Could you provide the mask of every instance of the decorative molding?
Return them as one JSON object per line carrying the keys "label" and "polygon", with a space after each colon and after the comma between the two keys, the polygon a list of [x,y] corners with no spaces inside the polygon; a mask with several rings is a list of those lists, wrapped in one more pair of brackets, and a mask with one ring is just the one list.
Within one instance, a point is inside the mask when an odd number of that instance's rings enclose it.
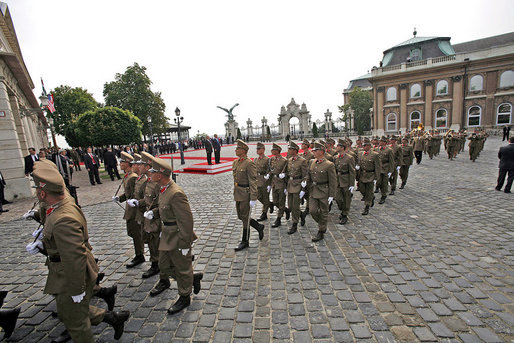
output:
{"label": "decorative molding", "polygon": [[384,92],[385,88],[386,87],[381,86],[379,87],[377,87],[377,92]]}
{"label": "decorative molding", "polygon": [[462,76],[460,75],[455,76],[451,77],[452,81],[455,82],[460,82],[462,80]]}
{"label": "decorative molding", "polygon": [[434,84],[434,80],[425,80],[424,82],[425,86],[432,86]]}
{"label": "decorative molding", "polygon": [[408,85],[407,83],[401,83],[399,86],[400,89],[407,89]]}

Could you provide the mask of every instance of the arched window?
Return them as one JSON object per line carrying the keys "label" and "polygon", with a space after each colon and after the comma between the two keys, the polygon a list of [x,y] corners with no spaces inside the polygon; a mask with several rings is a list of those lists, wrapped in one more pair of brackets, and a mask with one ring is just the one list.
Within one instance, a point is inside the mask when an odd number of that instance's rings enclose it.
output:
{"label": "arched window", "polygon": [[395,87],[389,87],[387,90],[386,97],[386,101],[393,101],[397,100],[397,92]]}
{"label": "arched window", "polygon": [[421,97],[421,86],[418,84],[414,84],[411,86],[410,93],[410,98],[416,98]]}
{"label": "arched window", "polygon": [[442,108],[438,110],[437,110],[436,114],[435,123],[435,128],[439,129],[440,128],[446,128],[447,126],[447,110],[443,108]]}
{"label": "arched window", "polygon": [[514,85],[514,71],[510,70],[503,72],[500,77],[500,88],[504,88],[513,87]]}
{"label": "arched window", "polygon": [[503,103],[498,106],[497,113],[497,125],[508,125],[511,123],[512,105],[509,103]]}
{"label": "arched window", "polygon": [[410,130],[417,128],[421,122],[421,113],[418,111],[412,111],[410,115]]}
{"label": "arched window", "polygon": [[482,91],[483,89],[483,77],[480,75],[474,75],[470,80],[469,90],[472,91]]}
{"label": "arched window", "polygon": [[436,95],[444,95],[448,94],[448,82],[445,80],[441,80],[437,83],[436,90]]}
{"label": "arched window", "polygon": [[481,122],[481,108],[478,106],[473,106],[468,109],[468,127],[473,127],[480,126]]}
{"label": "arched window", "polygon": [[386,131],[390,132],[393,131],[397,131],[397,117],[395,113],[389,113],[386,118]]}

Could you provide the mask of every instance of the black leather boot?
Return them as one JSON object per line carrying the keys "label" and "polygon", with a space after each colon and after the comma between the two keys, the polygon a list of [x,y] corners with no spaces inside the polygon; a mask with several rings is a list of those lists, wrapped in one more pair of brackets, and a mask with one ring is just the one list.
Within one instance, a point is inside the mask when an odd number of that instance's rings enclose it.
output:
{"label": "black leather boot", "polygon": [[366,206],[363,212],[362,211],[362,215],[368,215],[369,213],[369,206]]}
{"label": "black leather boot", "polygon": [[399,186],[399,189],[404,189],[404,188],[406,184],[407,183],[403,183],[402,181],[400,188]]}
{"label": "black leather boot", "polygon": [[117,292],[117,285],[114,285],[110,287],[103,287],[94,295],[97,297],[103,299],[107,304],[109,312],[110,311],[112,311],[115,305],[115,296]]}
{"label": "black leather boot", "polygon": [[113,327],[114,331],[114,339],[118,340],[122,335],[124,331],[124,325],[125,323],[128,319],[130,315],[130,311],[121,311],[117,312],[111,311],[107,311],[105,314],[103,321],[107,323]]}
{"label": "black leather boot", "polygon": [[264,225],[257,222],[256,220],[252,219],[250,221],[250,226],[254,228],[254,229],[258,231],[259,236],[259,240],[262,240],[264,236]]}
{"label": "black leather boot", "polygon": [[394,190],[390,190],[392,191],[388,194],[390,195],[394,195],[394,193],[395,195]]}
{"label": "black leather boot", "polygon": [[171,315],[177,313],[181,311],[190,305],[190,296],[180,296],[178,300],[169,308],[167,312]]}
{"label": "black leather boot", "polygon": [[8,291],[0,291],[0,308],[2,307],[5,299],[8,293]]}
{"label": "black leather boot", "polygon": [[102,281],[105,276],[105,273],[98,273],[96,283],[96,285],[99,285],[101,281]]}
{"label": "black leather boot", "polygon": [[17,309],[5,310],[0,311],[0,327],[2,327],[5,333],[4,334],[4,338],[9,338],[12,334],[16,326],[17,319],[19,315],[20,311],[20,308],[15,308]]}
{"label": "black leather boot", "polygon": [[291,211],[290,209],[286,207],[285,210],[285,214],[286,220],[289,220],[290,219],[290,215]]}
{"label": "black leather boot", "polygon": [[170,287],[170,283],[169,279],[160,279],[158,283],[156,285],[150,292],[150,296],[156,296],[161,293],[165,290]]}
{"label": "black leather boot", "polygon": [[64,343],[69,341],[70,339],[71,341],[71,337],[67,330],[64,330],[59,336],[51,341],[51,343]]}
{"label": "black leather boot", "polygon": [[297,223],[293,223],[291,228],[289,229],[287,233],[289,234],[293,234],[293,233],[297,232],[297,225],[298,225]]}
{"label": "black leather boot", "polygon": [[125,266],[128,268],[132,268],[140,264],[145,262],[145,259],[143,255],[137,255],[131,260],[132,261]]}
{"label": "black leather boot", "polygon": [[300,225],[303,226],[305,225],[306,214],[305,212],[301,212],[300,215]]}
{"label": "black leather boot", "polygon": [[372,202],[370,207],[373,207],[374,205],[375,197],[373,197]]}
{"label": "black leather boot", "polygon": [[142,274],[142,278],[145,279],[150,277],[159,273],[160,271],[158,264],[158,262],[152,262],[151,266],[146,272]]}
{"label": "black leather boot", "polygon": [[273,229],[274,228],[281,226],[281,218],[277,218],[273,224],[272,225]]}
{"label": "black leather boot", "polygon": [[247,228],[243,228],[243,233],[242,240],[236,248],[233,249],[236,251],[240,251],[245,249],[249,247],[249,240],[250,230]]}
{"label": "black leather boot", "polygon": [[203,273],[199,272],[198,273],[194,273],[193,284],[193,292],[194,294],[198,294],[200,292],[201,288],[201,281],[203,278]]}
{"label": "black leather boot", "polygon": [[275,203],[271,202],[269,204],[270,208],[269,206],[270,212],[270,214],[274,212],[274,204]]}
{"label": "black leather boot", "polygon": [[268,218],[266,213],[262,213],[261,216],[256,220],[260,222],[261,221],[267,220]]}
{"label": "black leather boot", "polygon": [[312,237],[312,242],[317,242],[323,239],[324,237],[324,233],[320,231],[319,230],[317,234],[313,239]]}
{"label": "black leather boot", "polygon": [[382,196],[379,202],[379,204],[384,204],[386,199],[386,196]]}
{"label": "black leather boot", "polygon": [[340,220],[339,224],[343,225],[346,224],[347,220],[348,222],[348,217],[346,215],[342,215],[340,219]]}

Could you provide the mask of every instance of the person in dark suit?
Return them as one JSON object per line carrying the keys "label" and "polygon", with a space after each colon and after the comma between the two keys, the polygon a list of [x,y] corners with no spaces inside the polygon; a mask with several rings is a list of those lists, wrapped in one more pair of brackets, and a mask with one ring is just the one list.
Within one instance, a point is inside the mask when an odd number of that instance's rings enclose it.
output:
{"label": "person in dark suit", "polygon": [[25,157],[25,175],[28,176],[33,170],[33,166],[35,161],[39,161],[39,157],[36,153],[36,150],[32,147],[28,149],[30,154],[26,156]]}
{"label": "person in dark suit", "polygon": [[92,149],[91,148],[87,148],[87,152],[84,156],[84,162],[85,166],[88,171],[90,181],[91,185],[95,185],[95,180],[96,178],[96,183],[101,184],[103,183],[100,180],[99,173],[98,171],[100,162],[98,156],[92,153]]}
{"label": "person in dark suit", "polygon": [[217,134],[214,134],[214,138],[211,141],[213,148],[215,156],[215,163],[218,164],[220,163],[220,157],[221,147]]}
{"label": "person in dark suit", "polygon": [[116,175],[117,179],[121,179],[117,167],[118,163],[114,153],[110,147],[109,147],[105,153],[104,154],[104,161],[106,169],[112,181],[114,181],[114,175]]}
{"label": "person in dark suit", "polygon": [[4,210],[3,208],[3,204],[8,203],[10,202],[6,202],[4,198],[4,189],[6,185],[6,183],[4,178],[1,172],[0,173],[0,214],[2,214],[4,212],[8,212],[8,210]]}
{"label": "person in dark suit", "polygon": [[207,163],[210,165],[212,165],[212,156],[213,146],[211,140],[209,136],[206,136],[205,143],[205,148],[207,155]]}
{"label": "person in dark suit", "polygon": [[510,126],[504,126],[503,129],[503,137],[502,141],[506,141],[505,140],[509,141],[509,137],[510,131],[511,130]]}
{"label": "person in dark suit", "polygon": [[499,166],[499,174],[497,182],[496,190],[500,191],[504,183],[505,179],[508,173],[507,182],[504,191],[506,193],[511,193],[511,189],[514,179],[514,137],[509,138],[509,145],[501,147],[498,153],[498,158],[500,159]]}

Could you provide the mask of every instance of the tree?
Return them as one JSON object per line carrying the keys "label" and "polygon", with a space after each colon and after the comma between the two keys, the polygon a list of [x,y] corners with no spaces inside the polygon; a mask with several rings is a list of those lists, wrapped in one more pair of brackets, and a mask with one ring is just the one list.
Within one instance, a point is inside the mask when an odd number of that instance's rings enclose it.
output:
{"label": "tree", "polygon": [[267,135],[266,138],[268,141],[271,139],[271,133],[270,126],[267,125],[266,128]]}
{"label": "tree", "polygon": [[354,117],[355,129],[359,135],[362,135],[364,131],[369,131],[371,128],[371,121],[370,110],[373,106],[373,100],[372,95],[369,91],[363,90],[359,87],[355,87],[352,91],[349,96],[349,103],[339,107],[339,111],[345,113],[343,120],[352,120],[347,115],[352,112]]}
{"label": "tree", "polygon": [[124,110],[117,108],[108,106],[106,107],[86,112],[80,115],[74,123],[74,130],[77,137],[82,146],[102,146],[114,144],[121,145],[129,144],[140,141],[141,137],[141,130],[142,124],[140,120],[129,111]]}
{"label": "tree", "polygon": [[314,138],[318,138],[318,129],[316,123],[313,123],[312,130],[313,136]]}
{"label": "tree", "polygon": [[167,120],[164,114],[165,109],[165,105],[160,92],[153,92],[150,88],[152,83],[150,79],[146,74],[146,67],[137,65],[139,63],[135,63],[127,68],[124,74],[117,73],[113,82],[105,83],[103,93],[107,106],[112,106],[131,111],[136,116],[143,122],[142,131],[146,137],[150,134],[149,124],[147,118],[150,115],[152,119],[152,130],[153,134],[159,134],[164,132],[168,126]]}
{"label": "tree", "polygon": [[237,128],[237,132],[236,139],[241,139],[242,135],[241,134],[240,128]]}

